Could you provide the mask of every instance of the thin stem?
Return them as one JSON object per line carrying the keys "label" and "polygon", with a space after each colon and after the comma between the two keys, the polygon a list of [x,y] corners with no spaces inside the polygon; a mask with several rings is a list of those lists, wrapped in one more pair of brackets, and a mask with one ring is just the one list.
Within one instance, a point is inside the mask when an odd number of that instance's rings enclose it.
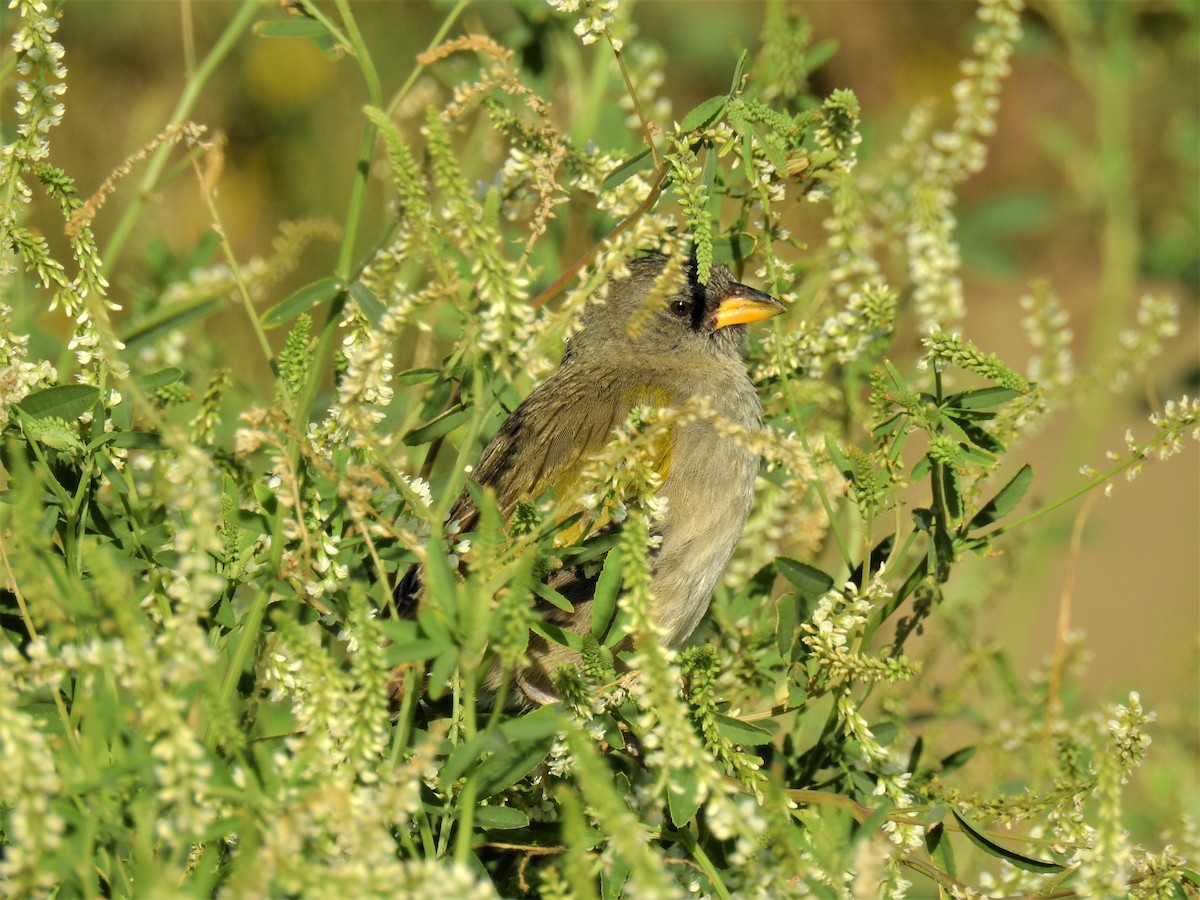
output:
{"label": "thin stem", "polygon": [[661,168],[663,164],[654,140],[654,128],[645,113],[636,89],[621,52],[617,47],[610,33],[606,31],[606,35],[615,56],[619,70],[624,81],[642,129],[645,140],[656,168]]}
{"label": "thin stem", "polygon": [[[453,24],[461,14],[471,0],[459,0],[450,11],[427,46],[425,53],[429,53],[441,44]],[[426,66],[418,61],[401,87],[395,94],[385,110],[389,118],[394,115],[400,104],[424,71]],[[423,55],[419,54],[418,59]]]}
{"label": "thin stem", "polygon": [[[186,121],[208,80],[220,63],[230,51],[259,9],[258,0],[244,0],[242,5],[202,62],[188,78],[179,100],[164,132]],[[138,186],[137,193],[117,224],[101,257],[103,275],[111,272],[143,208],[157,185],[171,149],[171,144],[164,144],[154,153]]]}
{"label": "thin stem", "polygon": [[531,306],[538,307],[556,296],[575,278],[580,270],[594,259],[600,249],[628,228],[653,207],[665,186],[669,173],[669,167],[661,164],[658,169],[655,184],[641,204],[594,245],[554,282],[529,302]]}

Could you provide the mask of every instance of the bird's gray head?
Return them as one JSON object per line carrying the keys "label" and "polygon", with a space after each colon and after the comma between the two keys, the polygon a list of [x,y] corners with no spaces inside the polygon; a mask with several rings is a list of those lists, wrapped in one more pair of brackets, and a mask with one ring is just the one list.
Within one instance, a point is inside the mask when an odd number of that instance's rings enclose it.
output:
{"label": "bird's gray head", "polygon": [[606,298],[590,300],[581,319],[579,332],[571,338],[568,353],[597,353],[651,355],[659,359],[674,357],[695,359],[707,356],[737,357],[740,353],[745,323],[761,320],[785,311],[781,303],[766,294],[736,282],[727,267],[713,264],[707,284],[698,282],[695,260],[687,260],[676,266],[668,266],[668,257],[656,253],[629,262],[629,277],[610,280]]}

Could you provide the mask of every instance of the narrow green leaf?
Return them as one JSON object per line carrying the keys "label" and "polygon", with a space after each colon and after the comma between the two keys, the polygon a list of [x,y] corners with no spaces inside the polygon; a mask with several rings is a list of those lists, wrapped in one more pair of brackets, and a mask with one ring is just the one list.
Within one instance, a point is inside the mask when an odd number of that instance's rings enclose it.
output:
{"label": "narrow green leaf", "polygon": [[530,713],[507,720],[500,727],[500,731],[508,741],[515,743],[538,740],[543,738],[557,736],[564,728],[564,720],[554,705],[547,705],[539,708]]}
{"label": "narrow green leaf", "polygon": [[728,101],[728,95],[720,94],[709,98],[699,104],[686,114],[680,123],[680,130],[685,133],[693,131],[703,127],[716,119],[723,111]]}
{"label": "narrow green leaf", "polygon": [[623,887],[631,872],[631,865],[618,855],[610,866],[601,872],[601,892],[602,900],[619,900]]}
{"label": "narrow green leaf", "polygon": [[777,557],[776,562],[777,571],[782,575],[806,596],[819,597],[829,591],[834,585],[834,579],[822,571],[810,565],[785,557]]}
{"label": "narrow green leaf", "polygon": [[494,830],[514,829],[528,827],[530,820],[525,813],[512,807],[494,806],[477,806],[474,811],[474,820],[477,827]]}
{"label": "narrow green leaf", "polygon": [[371,324],[378,325],[386,312],[386,307],[378,298],[375,293],[360,281],[355,281],[349,286],[348,293]]}
{"label": "narrow green leaf", "polygon": [[694,817],[700,805],[701,794],[694,767],[688,766],[674,769],[666,787],[668,808],[675,827],[681,829],[688,825]]}
{"label": "narrow green leaf", "polygon": [[94,386],[79,384],[71,384],[49,387],[26,396],[17,406],[23,412],[32,418],[37,419],[52,417],[72,421],[90,410],[99,397],[99,389]]}
{"label": "narrow green leaf", "polygon": [[648,148],[617,166],[606,176],[602,183],[602,189],[610,189],[620,185],[626,181],[640,170],[650,158],[651,154]]}
{"label": "narrow green leaf", "polygon": [[918,736],[912,748],[905,771],[911,774],[915,773],[921,757],[924,747],[923,736]]}
{"label": "narrow green leaf", "polygon": [[465,773],[482,754],[490,749],[502,753],[509,749],[496,731],[486,731],[456,746],[447,758],[438,775],[438,779],[443,791],[448,791],[457,779]]}
{"label": "narrow green leaf", "polygon": [[[864,819],[855,834],[856,840],[874,834],[880,830],[894,808],[894,802],[885,799]],[[869,790],[874,790],[874,785],[869,782],[860,786]]]}
{"label": "narrow green leaf", "polygon": [[947,398],[945,405],[950,408],[976,409],[996,406],[1020,396],[1020,392],[1008,388],[998,387],[990,387],[960,393]]}
{"label": "narrow green leaf", "polygon": [[548,737],[494,755],[483,761],[471,777],[476,783],[476,797],[481,800],[490,797],[511,786],[534,770],[548,755],[554,739]]}
{"label": "narrow green leaf", "polygon": [[942,775],[948,774],[964,766],[975,754],[978,749],[974,746],[968,746],[952,753],[943,758],[938,765],[938,773]]}
{"label": "narrow green leaf", "polygon": [[428,367],[405,370],[396,374],[393,380],[399,384],[414,384],[427,383],[435,381],[442,375],[440,369]]}
{"label": "narrow green leaf", "polygon": [[591,634],[599,640],[609,626],[617,605],[617,600],[622,580],[623,559],[619,547],[614,547],[607,556],[600,574],[597,580],[593,596],[591,627]]}
{"label": "narrow green leaf", "polygon": [[777,646],[781,655],[786,659],[795,641],[796,630],[799,618],[799,605],[797,598],[785,594],[776,599],[776,634]]}
{"label": "narrow green leaf", "polygon": [[740,89],[744,71],[750,57],[749,49],[743,49],[736,64],[729,92],[730,97],[737,93]]}
{"label": "narrow green leaf", "polygon": [[908,391],[908,387],[906,382],[897,368],[889,361],[885,359],[884,366],[886,371],[895,391],[899,393],[904,393]]}
{"label": "narrow green leaf", "polygon": [[993,466],[997,463],[998,459],[993,453],[990,453],[971,444],[960,444],[964,457],[968,462],[987,467]]}
{"label": "narrow green leaf", "polygon": [[907,413],[901,411],[890,418],[873,429],[872,434],[873,439],[877,440],[890,434],[900,428],[907,418]]}
{"label": "narrow green leaf", "polygon": [[101,440],[93,442],[92,447],[102,444],[108,444],[112,446],[128,449],[147,450],[162,450],[163,446],[161,435],[149,432],[142,432],[125,431],[121,432],[110,432],[102,436]]}
{"label": "narrow green leaf", "polygon": [[958,811],[952,809],[952,813],[965,834],[975,845],[988,854],[1005,860],[1017,867],[1030,872],[1040,873],[1059,872],[1066,868],[1062,864],[1040,860],[1025,856],[1005,848],[986,837],[971,826]]}
{"label": "narrow green leaf", "polygon": [[747,722],[718,713],[715,718],[721,736],[734,743],[747,746],[760,746],[771,742],[775,736],[773,732],[756,724]]}
{"label": "narrow green leaf", "polygon": [[404,435],[403,442],[408,446],[417,446],[431,442],[449,433],[467,422],[474,412],[473,407],[460,404],[447,410],[425,424],[413,429]]}
{"label": "narrow green leaf", "polygon": [[848,479],[852,478],[853,472],[853,468],[844,454],[830,436],[826,435],[825,442],[826,449],[830,456],[831,460],[840,472]]}
{"label": "narrow green leaf", "polygon": [[541,599],[560,610],[567,613],[573,613],[574,609],[573,604],[565,598],[562,594],[545,584],[540,582],[534,582],[531,586],[532,592]]}
{"label": "narrow green leaf", "polygon": [[130,324],[123,323],[118,336],[128,349],[143,341],[154,338],[168,331],[178,329],[195,320],[203,318],[219,310],[223,304],[224,292],[216,292],[193,297],[156,309],[146,316],[138,317]]}
{"label": "narrow green leaf", "polygon": [[388,666],[393,667],[406,663],[432,659],[454,646],[449,642],[433,638],[426,638],[399,644],[393,644],[386,647],[383,653],[384,660]]}
{"label": "narrow green leaf", "polygon": [[950,518],[957,522],[963,516],[963,507],[958,476],[949,466],[942,468],[943,495],[946,503],[946,510]]}
{"label": "narrow green leaf", "polygon": [[583,639],[581,635],[569,631],[545,621],[539,621],[531,625],[532,631],[552,642],[568,648],[577,652],[581,652],[583,648]]}
{"label": "narrow green leaf", "polygon": [[273,328],[285,324],[301,313],[305,312],[320,303],[331,299],[347,287],[339,277],[328,277],[314,282],[300,289],[284,300],[268,309],[260,319],[264,328]]}
{"label": "narrow green leaf", "polygon": [[185,377],[186,373],[181,367],[169,367],[141,377],[137,379],[139,387],[146,392],[152,392],[161,388],[175,383]]}
{"label": "narrow green leaf", "polygon": [[807,50],[804,55],[804,69],[810,73],[818,69],[834,55],[839,48],[839,43],[835,40],[823,40]]}
{"label": "narrow green leaf", "polygon": [[991,434],[974,422],[953,417],[948,417],[943,421],[954,421],[967,436],[971,444],[993,454],[1004,453],[1005,445]]}
{"label": "narrow green leaf", "polygon": [[1034,478],[1034,472],[1030,464],[1025,464],[1007,484],[989,501],[979,511],[968,524],[969,529],[981,528],[992,524],[1013,510],[1026,493]]}
{"label": "narrow green leaf", "polygon": [[939,822],[927,830],[925,837],[926,849],[930,856],[943,872],[953,878],[956,877],[957,871],[956,863],[951,843],[947,838],[945,825]]}

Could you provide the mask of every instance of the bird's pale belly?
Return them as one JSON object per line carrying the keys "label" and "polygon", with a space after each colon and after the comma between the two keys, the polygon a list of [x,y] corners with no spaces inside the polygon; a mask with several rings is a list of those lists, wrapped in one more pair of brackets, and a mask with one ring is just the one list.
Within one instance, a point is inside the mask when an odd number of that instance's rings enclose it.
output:
{"label": "bird's pale belly", "polygon": [[661,527],[662,543],[655,557],[654,574],[651,584],[654,620],[664,630],[663,641],[670,647],[678,646],[688,639],[707,611],[713,592],[737,544],[751,508],[758,458],[706,423],[690,423],[675,440],[670,472],[659,493],[669,501]]}

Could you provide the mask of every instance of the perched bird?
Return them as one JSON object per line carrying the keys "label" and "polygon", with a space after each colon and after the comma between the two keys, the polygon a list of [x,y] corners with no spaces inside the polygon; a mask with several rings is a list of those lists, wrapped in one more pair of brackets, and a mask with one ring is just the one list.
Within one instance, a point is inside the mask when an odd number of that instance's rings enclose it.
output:
{"label": "perched bird", "polygon": [[[628,277],[610,281],[605,299],[592,298],[583,312],[579,330],[569,339],[561,365],[510,414],[484,450],[470,477],[493,491],[503,516],[510,516],[519,502],[538,498],[549,485],[562,498],[576,486],[588,461],[602,450],[635,406],[678,408],[697,398],[706,397],[714,415],[746,429],[760,424],[762,410],[742,357],[743,325],[783,313],[783,304],[766,294],[736,282],[726,267],[713,265],[707,284],[698,283],[694,259],[676,267],[676,281],[655,287],[669,260],[657,253],[631,261]],[[706,422],[691,420],[673,425],[666,439],[658,496],[667,498],[666,514],[656,525],[661,541],[652,554],[652,614],[671,648],[686,642],[705,614],[716,585],[740,537],[750,510],[759,456]],[[513,676],[524,704],[543,704],[557,700],[551,676],[562,665],[578,662],[577,653],[532,634],[527,653],[528,665]],[[574,605],[570,614],[539,600],[536,607],[545,620],[577,634],[589,631],[595,577],[574,566],[551,573],[545,582]],[[461,533],[471,531],[479,513],[465,490],[447,517],[447,530]],[[412,606],[421,587],[414,570],[397,587],[397,603]],[[500,673],[493,670],[487,688],[495,690]]]}

